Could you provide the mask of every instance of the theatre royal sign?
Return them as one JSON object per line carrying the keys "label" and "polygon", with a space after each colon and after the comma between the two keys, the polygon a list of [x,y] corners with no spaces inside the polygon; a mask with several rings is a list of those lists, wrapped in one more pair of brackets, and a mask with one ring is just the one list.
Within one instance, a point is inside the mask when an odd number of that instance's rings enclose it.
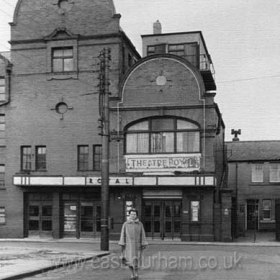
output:
{"label": "theatre royal sign", "polygon": [[200,162],[201,154],[178,154],[166,155],[168,154],[160,155],[125,155],[126,161],[126,172],[147,172],[168,171],[172,171],[170,172],[179,171],[188,172],[193,171],[200,170]]}

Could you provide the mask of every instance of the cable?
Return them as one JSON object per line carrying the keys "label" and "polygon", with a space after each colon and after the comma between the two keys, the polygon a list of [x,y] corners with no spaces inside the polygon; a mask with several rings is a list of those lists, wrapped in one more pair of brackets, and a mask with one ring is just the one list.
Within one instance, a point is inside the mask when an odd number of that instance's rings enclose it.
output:
{"label": "cable", "polygon": [[217,81],[217,83],[225,83],[238,82],[254,80],[268,78],[279,78],[280,76],[280,75],[272,75],[270,76],[262,76],[249,78],[243,79],[228,80],[226,81]]}
{"label": "cable", "polygon": [[10,3],[5,0],[2,0],[2,1],[11,7],[15,8],[15,5],[11,5]]}
{"label": "cable", "polygon": [[13,16],[4,11],[5,10],[0,9],[1,12],[12,18],[13,18]]}

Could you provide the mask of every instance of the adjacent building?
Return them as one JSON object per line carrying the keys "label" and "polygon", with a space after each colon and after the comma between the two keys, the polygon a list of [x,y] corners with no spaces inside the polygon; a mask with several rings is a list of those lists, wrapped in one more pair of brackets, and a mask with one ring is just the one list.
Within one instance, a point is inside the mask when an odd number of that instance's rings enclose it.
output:
{"label": "adjacent building", "polygon": [[275,211],[277,199],[280,199],[280,141],[234,141],[227,143],[228,155],[228,186],[232,191],[234,201],[233,205],[234,211],[233,219],[234,237],[244,236],[248,230],[265,231],[275,231],[275,221],[276,215]]}
{"label": "adjacent building", "polygon": [[103,48],[111,48],[110,74],[110,185],[109,189],[110,217],[110,239],[117,239],[130,207],[138,207],[140,217],[149,238],[207,241],[231,241],[231,190],[227,189],[226,164],[226,150],[224,142],[225,127],[218,106],[215,102],[216,87],[211,59],[201,31],[162,34],[159,21],[154,24],[154,33],[143,36],[143,59],[138,53],[119,25],[120,15],[116,14],[112,0],[91,0],[75,1],[59,0],[47,1],[19,0],[11,27],[11,59],[13,66],[6,60],[3,65],[5,82],[9,86],[5,90],[5,106],[1,107],[5,129],[5,141],[1,147],[6,156],[2,164],[5,182],[0,191],[0,209],[2,214],[1,237],[11,237],[50,236],[54,238],[79,237],[100,237],[101,190],[100,167],[102,145],[99,127],[100,109],[100,75],[99,56]]}

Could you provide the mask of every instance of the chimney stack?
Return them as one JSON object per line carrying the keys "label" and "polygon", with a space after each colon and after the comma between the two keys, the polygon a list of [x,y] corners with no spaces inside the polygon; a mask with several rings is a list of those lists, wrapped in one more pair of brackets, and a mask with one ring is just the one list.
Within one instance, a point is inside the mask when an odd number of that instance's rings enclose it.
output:
{"label": "chimney stack", "polygon": [[162,29],[161,24],[158,19],[153,25],[153,34],[161,34],[162,33]]}

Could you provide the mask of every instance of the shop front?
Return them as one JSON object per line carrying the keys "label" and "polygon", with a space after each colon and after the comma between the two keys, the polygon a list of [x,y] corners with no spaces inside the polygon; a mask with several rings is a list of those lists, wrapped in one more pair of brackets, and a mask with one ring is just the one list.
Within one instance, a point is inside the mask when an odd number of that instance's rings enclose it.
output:
{"label": "shop front", "polygon": [[[139,216],[144,225],[148,237],[153,239],[200,240],[203,235],[213,240],[213,190],[215,186],[215,177],[211,175],[205,176],[194,175],[190,176],[142,176],[110,177],[110,239],[118,239],[121,227],[127,216],[130,208],[135,207],[139,210]],[[100,237],[101,224],[100,219],[101,214],[100,177],[53,177],[53,181],[61,182],[60,186],[46,185],[51,183],[44,177],[20,177],[16,176],[13,183],[24,188],[24,217],[24,231],[26,237],[36,236],[40,237],[69,238],[96,238]],[[211,227],[205,226],[208,221]],[[80,182],[79,186],[72,184]]]}
{"label": "shop front", "polygon": [[96,193],[66,192],[59,190],[52,192],[32,189],[25,192],[25,205],[24,209],[25,215],[25,237],[57,237],[61,238],[72,237],[78,238],[89,237],[100,237],[100,219],[101,211],[100,194]]}

